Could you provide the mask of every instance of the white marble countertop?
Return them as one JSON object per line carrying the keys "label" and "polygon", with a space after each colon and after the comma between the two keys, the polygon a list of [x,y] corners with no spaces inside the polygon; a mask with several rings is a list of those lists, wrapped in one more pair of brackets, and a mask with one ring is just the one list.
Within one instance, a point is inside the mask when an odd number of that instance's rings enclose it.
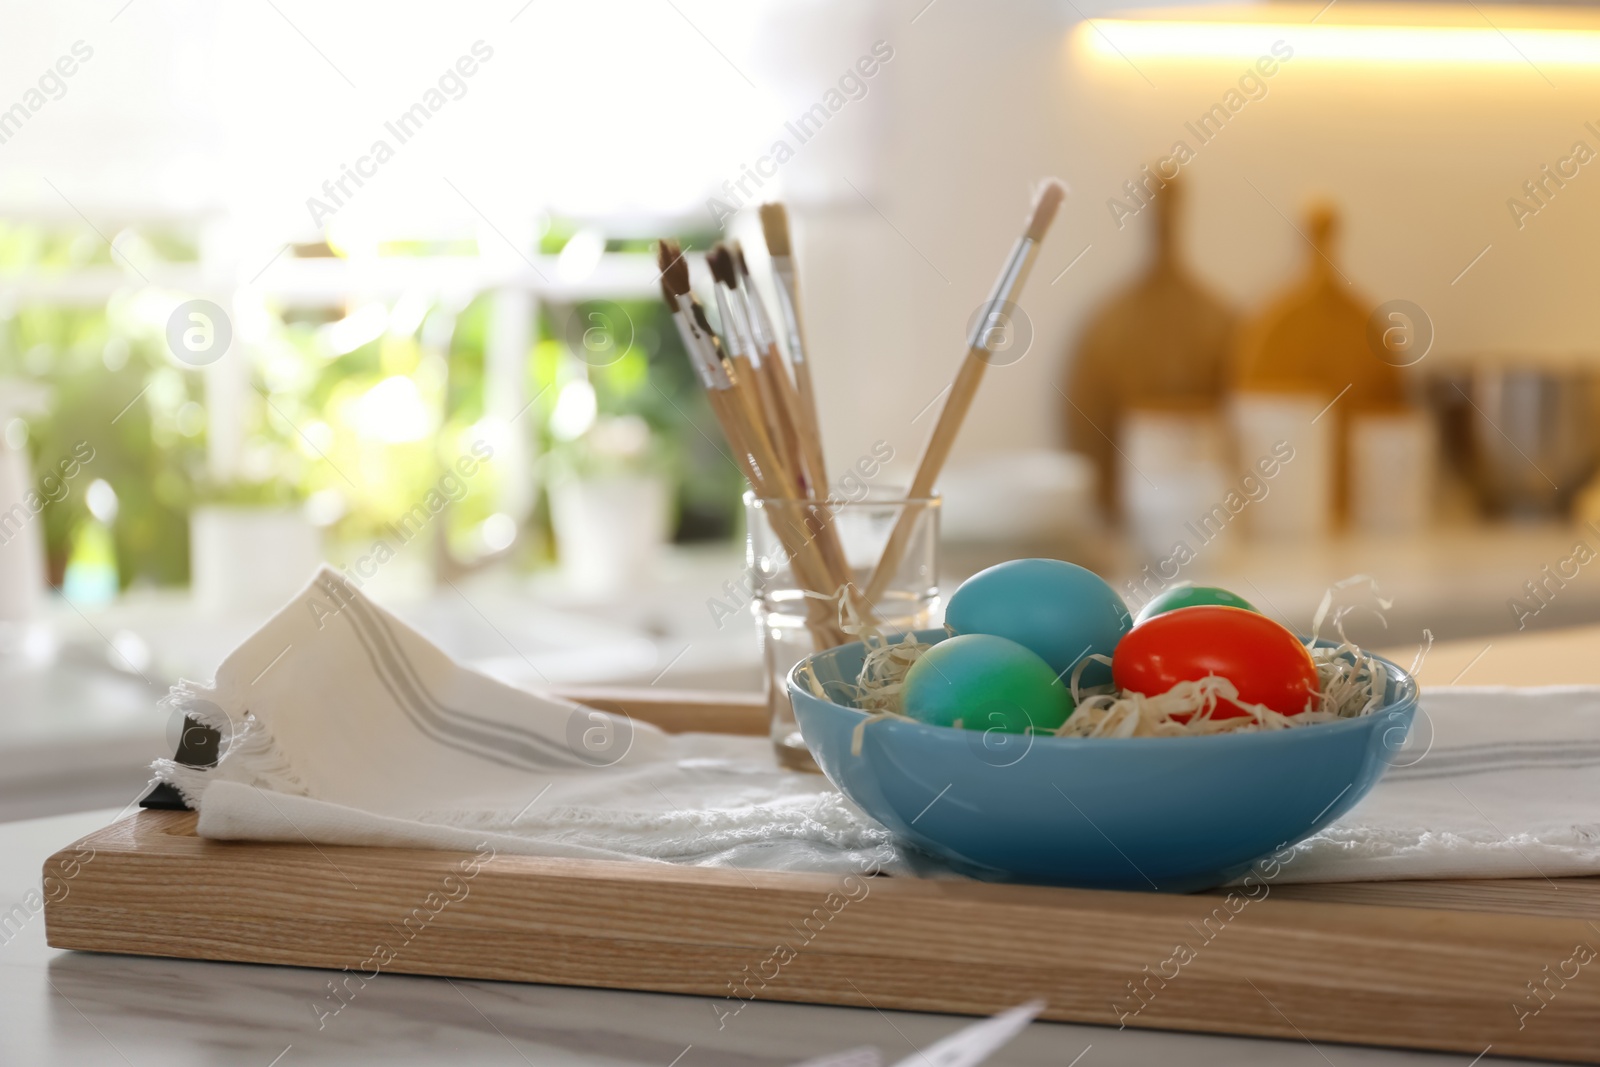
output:
{"label": "white marble countertop", "polygon": [[[756,1002],[720,1031],[711,1003],[703,998],[385,974],[320,1031],[311,1004],[322,995],[325,973],[316,970],[65,952],[46,947],[43,914],[28,914],[26,894],[39,891],[41,866],[50,853],[113,820],[115,811],[99,811],[0,825],[0,1062],[7,1065],[300,1067],[307,1064],[438,1064],[639,1065],[643,1067],[778,1067],[863,1045],[877,1046],[890,1064],[916,1053],[968,1021],[948,1016]],[[1469,1056],[1410,1053],[1345,1046],[1036,1023],[989,1061],[994,1064],[1099,1067],[1160,1064],[1307,1067],[1468,1064]],[[1510,1063],[1487,1055],[1478,1063]]]}

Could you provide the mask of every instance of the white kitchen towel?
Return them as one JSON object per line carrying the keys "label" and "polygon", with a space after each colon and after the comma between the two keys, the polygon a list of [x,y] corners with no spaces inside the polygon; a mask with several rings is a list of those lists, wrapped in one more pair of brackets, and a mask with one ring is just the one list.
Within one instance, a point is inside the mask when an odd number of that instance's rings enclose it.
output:
{"label": "white kitchen towel", "polygon": [[1280,882],[1308,882],[1454,878],[1548,878],[1600,874],[1600,686],[1523,688],[1475,687],[1425,689],[1407,744],[1368,796],[1342,819],[1300,845],[1277,877]]}
{"label": "white kitchen towel", "polygon": [[877,869],[906,873],[911,864],[888,845],[888,835],[818,776],[779,770],[767,738],[665,733],[649,725],[516,689],[461,666],[415,631],[370,601],[343,576],[324,567],[301,594],[226,658],[210,687],[183,681],[167,699],[173,707],[222,732],[224,754],[215,767],[201,770],[163,759],[154,765],[157,778],[173,784],[198,813],[202,837],[471,850],[485,841],[498,852],[849,873]]}
{"label": "white kitchen towel", "polygon": [[[298,597],[223,661],[211,686],[184,682],[168,698],[173,705],[224,734],[224,755],[213,769],[157,761],[157,777],[174,785],[198,812],[203,837],[472,850],[485,841],[500,852],[848,873],[949,874],[932,860],[901,848],[821,777],[781,771],[765,737],[664,733],[650,726],[515,689],[463,667],[364,596],[339,574],[325,568]],[[1407,747],[1372,793],[1338,823],[1296,847],[1272,876],[1277,882],[1466,877],[1548,877],[1600,873],[1600,688],[1428,689]]]}

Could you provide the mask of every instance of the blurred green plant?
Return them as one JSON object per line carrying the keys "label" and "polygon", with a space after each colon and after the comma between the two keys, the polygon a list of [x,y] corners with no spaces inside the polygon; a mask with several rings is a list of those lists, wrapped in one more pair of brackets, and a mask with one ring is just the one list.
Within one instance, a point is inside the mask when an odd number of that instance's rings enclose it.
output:
{"label": "blurred green plant", "polygon": [[[541,448],[551,477],[573,474],[592,477],[613,469],[630,450],[620,446],[616,419],[635,418],[649,429],[651,442],[647,458],[626,461],[631,469],[663,474],[674,488],[677,541],[702,541],[729,537],[737,526],[742,482],[665,305],[658,301],[597,301],[546,309],[541,326],[542,342],[535,348],[530,388],[547,410],[538,421]],[[600,321],[595,317],[624,319],[631,343],[622,354],[591,365],[578,358],[569,346],[567,323]],[[576,434],[566,411],[592,407],[592,415]],[[593,439],[595,426],[601,427],[600,440]]]}
{"label": "blurred green plant", "polygon": [[[0,375],[41,382],[52,392],[48,413],[24,417],[34,467],[43,472],[85,440],[96,453],[70,494],[42,514],[52,580],[60,584],[78,535],[90,521],[83,488],[100,478],[114,489],[118,505],[111,531],[122,586],[183,584],[188,576],[188,512],[204,504],[280,508],[301,506],[340,543],[357,544],[386,535],[395,519],[442,492],[440,478],[462,458],[491,446],[497,458],[514,433],[531,439],[539,481],[562,472],[594,477],[617,462],[663,474],[675,488],[680,541],[728,537],[737,526],[741,483],[664,306],[653,300],[542,306],[528,358],[527,396],[536,398],[512,426],[486,416],[484,362],[493,296],[423,302],[413,296],[333,310],[261,303],[234,311],[251,324],[246,342],[239,327],[228,359],[249,358],[249,385],[240,408],[221,429],[210,425],[205,372],[176,362],[166,350],[165,318],[178,294],[143,285],[129,272],[129,283],[102,306],[0,303]],[[52,228],[0,221],[0,277],[35,277],[82,268],[121,267],[105,242],[88,229]],[[495,549],[505,538],[506,463],[489,458],[452,494],[443,530],[458,557]],[[591,366],[572,352],[566,328],[571,318],[620,313],[631,325],[631,343],[615,360]],[[194,259],[196,243],[188,233],[143,231],[125,239],[142,255],[170,261]],[[541,494],[528,521],[535,534],[530,561],[548,558],[548,504]],[[470,242],[398,242],[385,246],[397,254],[463,254]],[[208,462],[208,436],[227,432],[230,476],[218,480]],[[554,226],[540,249],[558,252],[573,228]],[[608,240],[607,250],[644,251],[647,241]],[[646,447],[618,447],[642,428]]]}
{"label": "blurred green plant", "polygon": [[45,384],[52,394],[47,414],[24,416],[34,468],[43,473],[85,441],[94,449],[94,457],[63,499],[45,508],[41,516],[52,581],[61,581],[76,532],[88,518],[83,489],[94,479],[103,479],[117,492],[119,517],[113,535],[124,584],[172,584],[187,579],[189,471],[203,454],[203,410],[199,404],[199,383],[172,366],[145,331],[130,327],[127,302],[115,299],[104,308],[29,306],[0,317],[0,377],[21,377]]}

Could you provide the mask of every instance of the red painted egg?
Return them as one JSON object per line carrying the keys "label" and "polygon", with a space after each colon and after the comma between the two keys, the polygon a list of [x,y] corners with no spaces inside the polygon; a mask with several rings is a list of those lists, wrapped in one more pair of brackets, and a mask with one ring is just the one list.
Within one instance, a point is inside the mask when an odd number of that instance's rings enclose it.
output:
{"label": "red painted egg", "polygon": [[[1300,714],[1317,697],[1319,681],[1314,663],[1302,642],[1288,629],[1261,614],[1234,607],[1209,605],[1177,609],[1140,622],[1118,643],[1113,656],[1113,676],[1116,687],[1152,697],[1166,692],[1178,683],[1216,675],[1233,682],[1243,702],[1260,704],[1286,715]],[[1212,715],[1216,718],[1240,717],[1248,713],[1223,701]]]}

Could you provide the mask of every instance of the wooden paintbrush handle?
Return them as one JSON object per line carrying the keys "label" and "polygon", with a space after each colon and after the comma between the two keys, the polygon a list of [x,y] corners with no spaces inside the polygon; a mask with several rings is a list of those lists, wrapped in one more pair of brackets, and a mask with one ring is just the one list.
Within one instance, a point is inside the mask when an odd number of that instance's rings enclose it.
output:
{"label": "wooden paintbrush handle", "polygon": [[[932,495],[935,484],[973,400],[987,365],[984,348],[970,348],[967,353],[920,459],[907,495],[910,500],[924,499]],[[906,505],[898,518],[864,592],[865,599],[875,606],[898,569],[917,522],[919,509]]]}
{"label": "wooden paintbrush handle", "polygon": [[772,417],[776,434],[783,443],[784,455],[788,457],[791,472],[797,476],[797,488],[804,497],[816,497],[818,488],[810,468],[809,456],[803,447],[804,434],[796,408],[798,403],[793,385],[782,366],[772,357],[776,355],[776,349],[769,349],[768,358],[764,358],[758,372],[762,377],[763,396],[770,400]]}
{"label": "wooden paintbrush handle", "polygon": [[814,419],[809,416],[796,385],[777,347],[769,344],[763,363],[763,370],[768,371],[775,395],[790,436],[795,455],[802,461],[806,472],[809,495],[819,500],[827,497],[827,482],[823,467]]}
{"label": "wooden paintbrush handle", "polygon": [[804,426],[802,442],[806,450],[807,465],[811,475],[814,495],[826,496],[829,485],[820,433],[820,424],[817,412],[814,389],[808,365],[803,362],[794,366],[796,398],[796,408]]}
{"label": "wooden paintbrush handle", "polygon": [[[713,406],[723,421],[724,432],[742,453],[745,474],[758,496],[777,501],[780,511],[793,512],[768,521],[789,556],[789,564],[799,584],[815,592],[830,595],[852,578],[840,555],[836,560],[804,520],[813,509],[805,507],[761,423],[746,418],[745,404],[731,389],[717,393]],[[836,608],[830,608],[829,602],[812,599],[807,606],[808,625],[820,649],[844,643],[847,639],[838,626]]]}
{"label": "wooden paintbrush handle", "polygon": [[[826,484],[821,475],[821,461],[816,455],[816,437],[809,430],[800,409],[800,400],[775,345],[770,345],[760,371],[771,386],[771,395],[775,401],[782,434],[788,450],[785,454],[792,473],[802,468],[806,473],[806,483],[798,486],[802,497],[823,502],[827,496]],[[855,579],[839,538],[833,514],[825,505],[807,507],[806,525],[817,542],[835,582],[830,592]]]}
{"label": "wooden paintbrush handle", "polygon": [[[787,461],[777,448],[767,429],[769,422],[763,417],[765,398],[757,394],[755,388],[745,388],[740,400],[748,418],[743,422],[746,443],[753,449],[757,463],[769,474],[760,492],[765,497],[787,500],[804,500],[809,496],[797,477],[794,464],[801,459],[796,452],[789,453]],[[808,508],[810,531],[805,535],[802,550],[819,555],[818,566],[812,572],[819,580],[810,588],[829,595],[854,578],[831,523],[832,515],[821,515],[816,507]],[[769,384],[765,366],[758,372],[746,356],[735,356],[734,361],[735,382]],[[773,414],[771,424],[778,429],[783,425],[775,390],[766,394],[773,399]]]}
{"label": "wooden paintbrush handle", "polygon": [[[711,405],[726,437],[738,456],[738,465],[758,497],[782,498],[783,474],[770,474],[776,461],[757,424],[752,424],[743,419],[743,404],[733,391],[712,389],[709,394]],[[786,520],[770,524],[782,543],[791,569],[800,584],[815,591],[830,593],[838,587],[812,539],[803,531],[796,532]],[[807,627],[818,650],[846,643],[849,638],[839,629],[837,613],[826,601],[810,599],[807,605]]]}
{"label": "wooden paintbrush handle", "polygon": [[968,350],[920,459],[917,470],[908,492],[910,498],[925,498],[932,494],[939,475],[952,449],[987,367],[987,350],[975,347]]}

